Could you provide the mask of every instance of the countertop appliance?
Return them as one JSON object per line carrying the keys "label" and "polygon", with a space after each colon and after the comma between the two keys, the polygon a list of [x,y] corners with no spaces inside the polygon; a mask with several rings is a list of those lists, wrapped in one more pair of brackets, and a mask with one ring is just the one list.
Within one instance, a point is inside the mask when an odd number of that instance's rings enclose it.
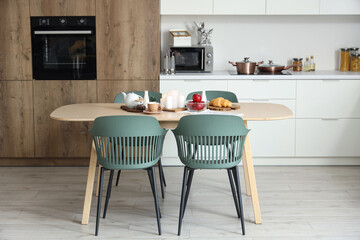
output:
{"label": "countertop appliance", "polygon": [[213,48],[211,45],[192,45],[190,46],[170,46],[169,48],[171,54],[174,54],[175,58],[175,72],[212,72],[213,68],[213,61],[214,57]]}
{"label": "countertop appliance", "polygon": [[95,16],[65,17],[58,17],[31,17],[32,52],[33,66],[33,78],[36,80],[91,80],[96,79],[96,44],[95,21]]}

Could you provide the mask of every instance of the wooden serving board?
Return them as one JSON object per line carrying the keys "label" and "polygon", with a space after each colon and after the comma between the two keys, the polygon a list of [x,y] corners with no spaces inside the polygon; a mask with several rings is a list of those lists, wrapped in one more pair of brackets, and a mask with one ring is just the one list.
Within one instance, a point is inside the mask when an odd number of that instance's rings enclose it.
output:
{"label": "wooden serving board", "polygon": [[231,107],[222,107],[208,106],[208,109],[218,111],[228,111],[240,109],[240,106],[236,105],[232,105]]}
{"label": "wooden serving board", "polygon": [[169,112],[175,112],[184,111],[188,108],[180,108],[170,109],[164,108],[161,110]]}
{"label": "wooden serving board", "polygon": [[143,112],[143,110],[139,110],[126,107],[128,106],[122,105],[120,108],[126,111],[131,112]]}

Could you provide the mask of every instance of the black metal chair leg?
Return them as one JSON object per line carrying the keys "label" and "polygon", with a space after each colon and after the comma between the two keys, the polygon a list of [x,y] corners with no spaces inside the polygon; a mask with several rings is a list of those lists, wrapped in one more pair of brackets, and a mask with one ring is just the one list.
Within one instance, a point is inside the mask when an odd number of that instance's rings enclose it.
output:
{"label": "black metal chair leg", "polygon": [[154,195],[153,193],[154,198],[157,221],[158,229],[158,234],[161,235],[161,231],[160,214],[160,210],[158,201],[157,188],[156,183],[156,179],[154,167],[151,167],[148,171],[149,178],[151,178],[150,184],[151,184],[153,191]]}
{"label": "black metal chair leg", "polygon": [[[156,181],[154,184],[153,179],[151,175],[151,168],[149,168],[145,170],[147,170],[147,171],[150,183],[152,192],[154,197],[155,197],[155,189]],[[160,214],[160,218],[162,218],[161,212],[159,209]],[[156,194],[157,196],[157,191]]]}
{"label": "black metal chair leg", "polygon": [[244,218],[242,202],[241,191],[239,176],[239,173],[238,168],[236,165],[233,169],[233,173],[236,184],[237,189],[237,193],[238,197],[239,207],[241,218],[240,217],[242,229],[242,234],[245,235],[245,229]]}
{"label": "black metal chair leg", "polygon": [[182,188],[181,197],[180,208],[179,215],[178,232],[178,236],[182,235],[181,234],[182,221],[183,215],[183,211],[185,200],[185,192],[187,183],[188,169],[185,165],[184,170],[183,179]]}
{"label": "black metal chair leg", "polygon": [[182,217],[184,217],[185,212],[187,204],[190,191],[191,186],[194,173],[194,169],[190,169],[189,172],[189,174],[186,187],[186,191],[185,200],[183,212]]}
{"label": "black metal chair leg", "polygon": [[159,168],[160,171],[163,179],[163,183],[165,187],[167,186],[164,173],[162,164],[161,159],[161,157],[158,162]]}
{"label": "black metal chair leg", "polygon": [[105,168],[101,167],[100,174],[99,191],[97,207],[97,212],[96,223],[95,236],[98,236],[99,224],[100,220],[101,208],[102,192],[103,184],[104,173],[104,169]]}
{"label": "black metal chair leg", "polygon": [[111,194],[112,184],[114,172],[114,170],[112,170],[111,169],[110,174],[108,185],[106,197],[104,209],[103,216],[104,219],[106,216],[108,205]]}
{"label": "black metal chair leg", "polygon": [[230,184],[233,197],[235,205],[238,218],[240,218],[240,214],[239,209],[237,197],[235,190],[234,183],[233,184],[233,179],[231,171],[231,169],[227,169],[229,180]]}
{"label": "black metal chair leg", "polygon": [[164,192],[164,182],[163,178],[164,178],[161,165],[161,161],[159,159],[158,164],[159,172],[160,184],[161,190],[162,198],[163,200],[165,195]]}
{"label": "black metal chair leg", "polygon": [[118,170],[116,182],[116,186],[118,186],[119,180],[120,178],[121,170]]}

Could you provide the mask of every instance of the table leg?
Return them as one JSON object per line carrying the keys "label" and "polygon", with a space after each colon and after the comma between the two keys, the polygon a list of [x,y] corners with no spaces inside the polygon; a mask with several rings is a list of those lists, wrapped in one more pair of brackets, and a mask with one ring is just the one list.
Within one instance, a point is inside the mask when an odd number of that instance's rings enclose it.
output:
{"label": "table leg", "polygon": [[81,224],[88,224],[89,220],[91,204],[93,191],[95,175],[97,159],[97,157],[94,143],[93,141],[92,145],[90,157],[88,174],[87,181],[85,196],[84,202],[83,209],[82,221]]}
{"label": "table leg", "polygon": [[96,189],[96,195],[94,196],[98,197],[99,191],[100,176],[101,169],[101,165],[99,163],[98,168],[97,180]]}
{"label": "table leg", "polygon": [[[246,138],[244,146],[244,156],[243,160],[244,164],[244,169],[245,183],[247,178],[248,178],[248,182],[251,196],[254,214],[255,223],[257,224],[261,224],[261,216],[259,203],[257,189],[254,169],[252,155],[250,145],[249,134]],[[245,121],[245,126],[248,127],[247,125],[247,121]]]}

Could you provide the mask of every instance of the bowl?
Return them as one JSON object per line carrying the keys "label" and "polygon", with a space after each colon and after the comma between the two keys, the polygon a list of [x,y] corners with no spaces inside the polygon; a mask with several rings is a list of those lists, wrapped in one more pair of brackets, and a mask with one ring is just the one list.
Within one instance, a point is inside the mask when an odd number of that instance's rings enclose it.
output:
{"label": "bowl", "polygon": [[191,100],[187,100],[189,101],[186,101],[186,106],[188,110],[188,111],[193,112],[199,112],[203,111],[207,109],[208,102],[200,101],[202,102],[195,102]]}

